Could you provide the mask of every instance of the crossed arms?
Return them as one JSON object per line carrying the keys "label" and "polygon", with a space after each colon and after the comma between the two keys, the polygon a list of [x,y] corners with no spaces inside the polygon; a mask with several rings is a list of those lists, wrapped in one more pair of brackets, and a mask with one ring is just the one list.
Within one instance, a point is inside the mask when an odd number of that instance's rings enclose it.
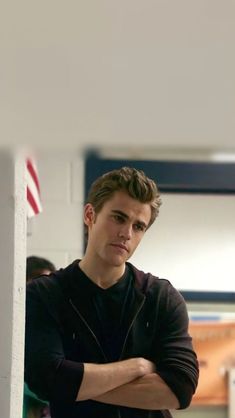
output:
{"label": "crossed arms", "polygon": [[31,388],[42,397],[56,402],[61,400],[68,402],[81,401],[89,399],[108,404],[124,406],[149,410],[185,408],[190,404],[191,398],[197,385],[198,377],[198,368],[196,356],[192,347],[191,340],[187,332],[187,317],[185,311],[184,304],[177,302],[177,298],[172,295],[170,299],[174,305],[172,309],[168,308],[168,320],[161,329],[161,337],[157,347],[161,354],[160,359],[156,348],[156,357],[158,361],[158,370],[156,371],[153,363],[143,358],[132,358],[122,361],[104,364],[82,363],[66,359],[63,346],[60,329],[53,316],[48,312],[34,288],[38,283],[34,284],[28,290],[26,324],[26,337],[25,372],[26,380]]}
{"label": "crossed arms", "polygon": [[83,379],[76,400],[79,401],[90,399],[105,403],[136,408],[153,410],[162,409],[176,409],[180,407],[179,402],[176,396],[158,374],[155,373],[155,367],[153,363],[143,358],[131,358],[131,359],[105,364],[95,364],[85,363]]}

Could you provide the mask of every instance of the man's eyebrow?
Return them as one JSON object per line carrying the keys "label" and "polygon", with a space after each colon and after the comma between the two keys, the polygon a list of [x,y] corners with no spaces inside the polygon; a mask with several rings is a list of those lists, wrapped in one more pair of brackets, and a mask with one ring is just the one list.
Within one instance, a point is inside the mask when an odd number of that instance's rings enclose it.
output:
{"label": "man's eyebrow", "polygon": [[129,218],[128,215],[120,210],[112,210],[112,213],[117,214],[127,219]]}
{"label": "man's eyebrow", "polygon": [[[112,213],[117,214],[121,216],[126,219],[129,219],[129,216],[125,213],[120,210],[112,210]],[[140,226],[141,226],[146,229],[147,229],[147,226],[145,222],[139,220],[138,219],[135,223]]]}

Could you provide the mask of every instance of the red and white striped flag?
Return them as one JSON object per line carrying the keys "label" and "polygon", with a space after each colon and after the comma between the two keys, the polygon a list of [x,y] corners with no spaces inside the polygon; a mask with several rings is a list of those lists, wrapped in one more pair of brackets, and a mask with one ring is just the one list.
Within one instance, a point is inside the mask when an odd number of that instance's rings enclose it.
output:
{"label": "red and white striped flag", "polygon": [[29,156],[26,160],[27,172],[26,177],[27,175],[27,218],[30,218],[43,211],[42,210],[39,180],[37,167],[34,158],[30,157]]}

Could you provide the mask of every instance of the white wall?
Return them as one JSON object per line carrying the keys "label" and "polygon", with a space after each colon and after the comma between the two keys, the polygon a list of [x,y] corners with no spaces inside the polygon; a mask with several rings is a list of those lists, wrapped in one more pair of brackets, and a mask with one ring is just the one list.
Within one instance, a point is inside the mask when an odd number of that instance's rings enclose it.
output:
{"label": "white wall", "polygon": [[28,255],[38,255],[48,258],[55,264],[57,268],[66,266],[71,261],[82,256],[83,250],[83,205],[84,183],[84,162],[82,156],[77,149],[71,150],[56,150],[56,148],[50,151],[46,151],[39,153],[37,158],[41,190],[43,212],[35,217],[28,221],[28,236],[27,241],[28,245],[27,252]]}
{"label": "white wall", "polygon": [[182,146],[227,148],[234,147],[235,121],[234,117],[235,99],[235,56],[234,52],[235,36],[235,2],[230,0],[101,0],[97,2],[90,0],[37,2],[29,0],[17,2],[4,2],[0,17],[1,36],[0,41],[1,54],[0,101],[1,122],[0,127],[0,137],[2,141],[33,142],[56,145],[64,143],[136,145],[137,140],[146,145]]}
{"label": "white wall", "polygon": [[235,292],[235,267],[234,263],[235,247],[235,195],[184,194],[180,193],[174,194],[163,193],[159,216],[151,227],[146,233],[141,244],[137,249],[131,260],[135,264],[144,270],[150,271],[158,276],[168,278],[176,288],[183,290],[212,291],[228,291]]}

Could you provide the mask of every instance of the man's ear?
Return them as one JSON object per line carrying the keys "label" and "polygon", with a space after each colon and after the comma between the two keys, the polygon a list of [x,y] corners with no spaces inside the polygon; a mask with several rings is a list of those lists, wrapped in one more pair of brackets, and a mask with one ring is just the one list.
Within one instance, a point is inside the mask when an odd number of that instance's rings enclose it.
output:
{"label": "man's ear", "polygon": [[95,218],[95,212],[93,206],[89,203],[87,203],[84,208],[84,221],[85,225],[89,226],[94,222]]}

